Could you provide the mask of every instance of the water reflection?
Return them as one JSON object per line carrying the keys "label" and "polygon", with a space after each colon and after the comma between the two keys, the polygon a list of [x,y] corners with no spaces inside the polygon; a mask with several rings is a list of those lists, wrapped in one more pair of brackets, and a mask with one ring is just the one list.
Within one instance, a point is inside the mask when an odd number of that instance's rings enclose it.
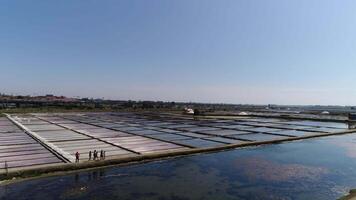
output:
{"label": "water reflection", "polygon": [[283,164],[272,161],[269,161],[264,158],[255,156],[252,157],[248,157],[237,160],[235,167],[238,172],[248,177],[250,181],[268,181],[275,182],[298,181],[317,181],[321,179],[324,175],[328,173],[328,169],[321,167],[317,167],[309,166],[298,164]]}
{"label": "water reflection", "polygon": [[5,194],[2,186],[0,191],[1,199],[127,199],[150,199],[154,200],[167,199],[267,199],[320,199],[324,200],[336,198],[346,193],[350,189],[356,187],[356,157],[353,153],[356,146],[356,135],[339,136],[257,147],[258,148],[248,148],[211,154],[206,154],[125,167],[115,167],[72,174],[67,176],[46,178],[9,185]]}

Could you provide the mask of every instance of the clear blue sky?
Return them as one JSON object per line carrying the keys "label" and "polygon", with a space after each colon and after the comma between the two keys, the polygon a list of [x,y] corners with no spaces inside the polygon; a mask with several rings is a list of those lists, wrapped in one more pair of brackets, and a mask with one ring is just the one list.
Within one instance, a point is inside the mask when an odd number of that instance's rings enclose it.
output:
{"label": "clear blue sky", "polygon": [[45,0],[34,1],[2,0],[0,4],[0,92],[31,95],[52,93],[59,95],[89,97],[102,97],[114,99],[247,103],[356,105],[356,0],[200,0],[141,0],[114,1],[66,0],[57,1]]}

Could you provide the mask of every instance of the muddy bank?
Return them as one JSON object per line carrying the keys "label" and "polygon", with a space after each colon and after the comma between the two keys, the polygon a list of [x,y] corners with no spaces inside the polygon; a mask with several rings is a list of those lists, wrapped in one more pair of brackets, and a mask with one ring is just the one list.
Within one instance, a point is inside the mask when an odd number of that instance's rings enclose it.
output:
{"label": "muddy bank", "polygon": [[351,189],[349,192],[349,194],[345,196],[338,199],[339,200],[356,200],[356,189]]}

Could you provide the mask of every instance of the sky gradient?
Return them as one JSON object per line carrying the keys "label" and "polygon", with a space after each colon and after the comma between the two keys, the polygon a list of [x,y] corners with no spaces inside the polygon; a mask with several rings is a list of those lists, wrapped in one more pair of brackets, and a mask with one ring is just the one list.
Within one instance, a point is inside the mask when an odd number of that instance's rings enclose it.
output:
{"label": "sky gradient", "polygon": [[115,99],[210,102],[215,103],[290,104],[356,105],[356,0],[221,0],[171,0],[141,0],[114,1],[69,0],[57,1],[45,0],[33,1],[5,0],[0,2],[0,93],[37,95],[48,94]]}

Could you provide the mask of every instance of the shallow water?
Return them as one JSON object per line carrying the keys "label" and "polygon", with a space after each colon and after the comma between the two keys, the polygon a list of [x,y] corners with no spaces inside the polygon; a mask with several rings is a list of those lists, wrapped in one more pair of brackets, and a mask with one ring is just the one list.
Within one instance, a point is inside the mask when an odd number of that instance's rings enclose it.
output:
{"label": "shallow water", "polygon": [[47,200],[54,199],[128,199],[137,200],[142,199],[157,200],[173,199],[177,200],[186,199],[210,199],[215,200],[222,199],[226,200],[233,199],[260,199],[267,200],[271,199],[286,200],[312,199],[319,200],[336,199],[346,193],[352,188],[356,188],[356,134],[337,136],[286,143],[234,150],[216,153],[198,155],[124,167],[115,167],[57,177],[45,178],[17,183],[11,185],[0,187],[0,199],[12,200],[31,199]]}

